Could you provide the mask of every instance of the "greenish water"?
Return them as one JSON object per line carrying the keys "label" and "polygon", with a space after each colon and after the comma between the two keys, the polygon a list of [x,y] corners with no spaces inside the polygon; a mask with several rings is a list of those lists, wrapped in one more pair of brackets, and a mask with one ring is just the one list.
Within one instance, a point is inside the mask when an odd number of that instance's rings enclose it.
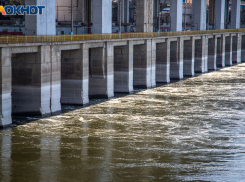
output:
{"label": "greenish water", "polygon": [[[147,90],[140,90],[136,93],[107,100],[92,100],[93,104],[83,108],[68,106],[63,107],[63,114],[43,119],[33,118],[25,118],[30,122],[0,131],[0,181],[21,181],[25,182],[46,181],[113,181],[138,181],[142,182],[151,181],[202,181],[233,182],[245,181],[245,63],[170,84]],[[20,123],[24,120],[15,119],[15,123]]]}

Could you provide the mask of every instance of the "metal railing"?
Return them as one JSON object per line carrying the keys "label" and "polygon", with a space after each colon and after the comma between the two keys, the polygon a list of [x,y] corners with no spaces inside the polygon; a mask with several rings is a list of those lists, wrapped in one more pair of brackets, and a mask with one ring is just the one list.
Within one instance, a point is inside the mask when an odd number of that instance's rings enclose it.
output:
{"label": "metal railing", "polygon": [[138,38],[146,38],[174,36],[188,35],[207,34],[222,33],[231,32],[229,33],[236,32],[245,32],[245,28],[241,29],[232,29],[210,30],[206,30],[202,31],[198,30],[194,31],[190,31],[168,32],[155,32],[133,33],[124,33],[120,34],[116,33],[108,34],[88,34],[68,35],[46,36],[0,36],[0,44],[24,43],[48,43],[57,42],[78,41],[96,40],[117,39]]}

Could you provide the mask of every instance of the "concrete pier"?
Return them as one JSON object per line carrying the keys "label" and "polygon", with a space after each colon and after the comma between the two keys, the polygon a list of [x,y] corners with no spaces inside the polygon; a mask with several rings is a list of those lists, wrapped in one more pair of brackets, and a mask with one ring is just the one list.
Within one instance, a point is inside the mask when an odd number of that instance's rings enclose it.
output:
{"label": "concrete pier", "polygon": [[183,79],[183,39],[181,38],[176,39],[178,40],[171,40],[170,45],[170,79]]}
{"label": "concrete pier", "polygon": [[239,63],[241,63],[241,39],[240,34],[236,34],[233,36],[232,43],[232,62],[236,64]]}
{"label": "concrete pier", "polygon": [[150,40],[146,40],[144,43],[145,44],[134,45],[133,64],[133,85],[134,87],[145,88],[150,88],[156,85],[154,76],[153,78],[152,76],[152,67],[152,63],[153,65],[156,63],[152,62],[152,45]]}
{"label": "concrete pier", "polygon": [[232,38],[234,37],[230,36],[226,36],[228,37],[225,37],[225,65],[228,66],[232,66]]}
{"label": "concrete pier", "polygon": [[113,97],[115,92],[131,93],[136,88],[150,88],[155,87],[157,82],[169,83],[171,79],[183,79],[183,75],[189,76],[193,76],[195,72],[203,73],[209,70],[214,70],[218,67],[228,66],[245,61],[245,32],[227,32],[223,33],[201,34],[170,36],[134,38],[112,39],[77,41],[55,42],[3,44],[0,45],[0,111],[1,115],[0,120],[0,126],[6,126],[12,124],[12,115],[24,115],[47,116],[61,112],[61,104],[67,104],[84,105],[89,103],[89,98],[108,98]]}
{"label": "concrete pier", "polygon": [[195,69],[194,67],[195,71],[195,72],[199,73],[203,73],[207,71],[207,61],[206,48],[205,50],[206,46],[206,40],[207,40],[205,36],[200,36],[202,37],[197,37],[195,41]]}
{"label": "concrete pier", "polygon": [[223,68],[224,66],[225,68],[225,35],[221,35],[221,36],[217,38],[217,57],[216,62],[217,60],[217,67]]}
{"label": "concrete pier", "polygon": [[169,39],[165,39],[165,42],[161,42],[156,44],[156,82],[166,83],[170,83],[170,41]]}
{"label": "concrete pier", "polygon": [[114,91],[117,92],[129,93],[133,91],[133,47],[134,47],[132,42],[130,41],[128,41],[126,46],[119,46],[114,48]]}
{"label": "concrete pier", "polygon": [[217,55],[217,36],[213,36],[215,37],[208,39],[208,70],[216,70],[217,68],[217,61],[216,63]]}
{"label": "concrete pier", "polygon": [[183,45],[184,49],[183,62],[183,74],[186,76],[194,76],[195,74],[194,68],[195,60],[195,40],[193,36],[189,38],[191,39],[189,40],[185,40],[184,43],[184,47]]}

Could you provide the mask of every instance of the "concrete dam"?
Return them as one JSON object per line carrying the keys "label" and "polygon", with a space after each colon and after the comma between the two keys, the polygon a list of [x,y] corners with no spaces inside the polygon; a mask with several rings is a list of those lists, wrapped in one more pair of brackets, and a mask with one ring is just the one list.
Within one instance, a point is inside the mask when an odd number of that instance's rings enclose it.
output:
{"label": "concrete dam", "polygon": [[185,76],[194,76],[195,72],[202,73],[208,72],[208,70],[215,70],[219,67],[231,66],[245,60],[245,29],[223,30],[178,32],[116,34],[106,34],[59,36],[24,36],[0,37],[0,97],[0,126],[3,127],[12,124],[12,115],[37,116],[47,116],[61,112],[61,104],[84,105],[89,103],[89,98],[98,97],[108,98],[113,97],[115,92],[130,93],[137,87],[142,88],[151,88],[155,87],[157,82],[165,83],[169,83],[171,79],[177,79],[181,80]]}

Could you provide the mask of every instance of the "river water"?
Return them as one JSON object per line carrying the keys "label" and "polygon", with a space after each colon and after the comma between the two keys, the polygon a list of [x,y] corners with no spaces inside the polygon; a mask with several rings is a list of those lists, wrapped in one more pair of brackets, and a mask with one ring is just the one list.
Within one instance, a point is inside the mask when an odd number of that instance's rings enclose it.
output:
{"label": "river water", "polygon": [[0,181],[21,181],[25,182],[46,181],[94,181],[98,182],[135,181],[145,182],[150,181],[202,181],[233,182],[245,181],[245,63],[231,67],[228,67],[215,72],[211,72],[166,85],[162,85],[152,89],[140,90],[130,95],[123,95],[107,100],[93,100],[91,105],[84,107],[64,106],[62,115],[45,118],[15,118],[14,122],[18,124],[0,131]]}

